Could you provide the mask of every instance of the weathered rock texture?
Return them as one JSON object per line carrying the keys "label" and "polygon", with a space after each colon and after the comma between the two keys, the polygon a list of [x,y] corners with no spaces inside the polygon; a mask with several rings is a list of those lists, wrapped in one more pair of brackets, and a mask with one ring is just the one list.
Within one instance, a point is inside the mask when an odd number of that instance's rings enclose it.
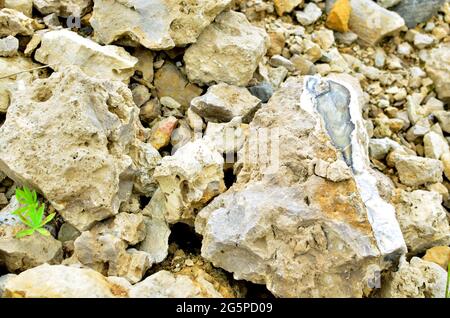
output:
{"label": "weathered rock texture", "polygon": [[206,28],[199,38],[197,42],[189,47],[184,56],[184,60],[186,64],[186,70],[189,80],[196,83],[209,84],[216,82],[224,82],[231,85],[246,86],[251,79],[260,61],[265,54],[268,46],[269,37],[263,29],[253,26],[249,23],[244,14],[232,11],[228,11],[223,13],[216,18],[215,22]]}
{"label": "weathered rock texture", "polygon": [[40,62],[45,64],[49,64],[51,68],[57,71],[69,65],[77,65],[87,74],[96,78],[122,80],[126,81],[134,74],[134,66],[137,64],[138,60],[120,47],[114,46],[102,46],[91,40],[83,37],[74,32],[66,30],[56,30],[45,33],[42,37],[41,46],[35,53],[35,59]]}
{"label": "weathered rock texture", "polygon": [[44,15],[55,13],[59,16],[66,17],[70,16],[79,17],[83,16],[93,4],[93,0],[33,0],[34,7],[40,12]]}
{"label": "weathered rock texture", "polygon": [[439,8],[444,4],[446,0],[401,0],[398,4],[390,9],[391,10],[397,12],[405,21],[408,28],[414,28],[418,24],[427,21],[438,12]]}
{"label": "weathered rock texture", "polygon": [[178,46],[183,46],[195,42],[204,28],[208,26],[215,18],[221,12],[230,4],[232,0],[202,0],[198,1],[164,0],[143,1],[139,0],[94,0],[94,9],[91,23],[95,31],[97,39],[102,43],[109,44],[122,38],[127,38],[148,48],[157,50],[168,49]]}
{"label": "weathered rock texture", "polygon": [[429,76],[433,79],[435,86],[437,92],[440,99],[444,101],[450,102],[450,44],[442,44],[438,47],[431,50],[425,55],[426,70]]}
{"label": "weathered rock texture", "polygon": [[0,9],[0,37],[5,37],[9,35],[15,36],[16,35],[20,35],[29,36],[33,34],[35,30],[40,28],[39,24],[33,19],[28,17],[21,12],[11,9]]}
{"label": "weathered rock texture", "polygon": [[[371,289],[369,284],[375,271],[385,268],[384,255],[394,259],[406,250],[392,206],[381,200],[376,188],[376,178],[370,174],[367,151],[368,141],[361,117],[361,90],[349,77],[339,78],[337,87],[329,87],[330,82],[313,79],[307,81],[308,94],[301,78],[292,78],[275,94],[266,106],[257,112],[249,131],[265,131],[269,138],[254,139],[250,136],[241,153],[241,167],[237,182],[225,193],[216,198],[198,214],[195,225],[197,232],[203,235],[202,256],[211,261],[215,265],[233,273],[236,279],[243,279],[266,285],[271,292],[281,297],[360,297]],[[348,180],[336,182],[314,175],[314,165],[320,160],[332,162],[347,159],[353,173]],[[334,115],[336,122],[315,110],[315,106],[331,107],[330,100],[343,109],[328,109],[329,113]],[[258,148],[271,150],[266,153],[254,153]],[[352,127],[352,123],[356,128],[348,130],[338,130],[342,126]],[[339,148],[340,144],[346,144],[344,149]],[[343,98],[346,89],[348,99]],[[317,95],[313,92],[326,94]]]}
{"label": "weathered rock texture", "polygon": [[409,263],[404,260],[401,263],[397,272],[392,273],[392,277],[386,280],[382,287],[381,296],[387,298],[445,298],[445,291],[447,279],[447,272],[438,265],[434,263],[425,261],[414,256]]}
{"label": "weathered rock texture", "polygon": [[84,75],[77,67],[69,67],[47,79],[37,80],[30,86],[17,92],[13,97],[5,123],[0,129],[0,169],[16,182],[37,190],[45,196],[65,219],[80,230],[88,229],[95,221],[102,220],[117,213],[121,202],[127,200],[132,188],[134,179],[133,161],[129,155],[131,145],[135,144],[137,137],[142,138],[144,133],[138,121],[139,111],[133,102],[130,90],[122,82],[99,80]]}
{"label": "weathered rock texture", "polygon": [[63,256],[61,243],[51,236],[43,236],[36,232],[31,236],[24,237],[20,239],[15,238],[15,234],[22,230],[26,229],[25,225],[21,223],[18,217],[12,214],[19,206],[18,201],[13,197],[10,204],[0,211],[0,265],[5,267],[11,272],[22,271],[46,263],[53,264],[57,264],[61,262]]}

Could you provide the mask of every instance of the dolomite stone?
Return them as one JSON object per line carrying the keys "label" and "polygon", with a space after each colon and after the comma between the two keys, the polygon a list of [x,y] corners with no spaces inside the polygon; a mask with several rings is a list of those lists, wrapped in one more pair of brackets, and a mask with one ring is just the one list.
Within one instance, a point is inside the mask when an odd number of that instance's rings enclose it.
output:
{"label": "dolomite stone", "polygon": [[372,139],[370,140],[369,149],[370,157],[377,160],[384,160],[388,154],[391,150],[401,148],[401,145],[389,138],[383,138],[379,139]]}
{"label": "dolomite stone", "polygon": [[[401,30],[405,26],[405,22],[401,16],[394,12],[388,10],[382,7],[373,1],[369,0],[350,0],[351,10],[349,22],[349,27],[351,31],[357,34],[359,39],[363,44],[374,46],[384,38]],[[327,12],[330,12],[331,9],[336,0],[327,0]]]}
{"label": "dolomite stone", "polygon": [[87,13],[92,6],[93,2],[92,0],[33,0],[34,7],[38,10],[41,14],[46,15],[54,13],[62,17],[74,16],[75,17],[81,17]]}
{"label": "dolomite stone", "polygon": [[295,8],[304,2],[303,0],[274,0],[274,6],[276,11],[279,16],[281,16],[285,13],[289,13],[292,12]]}
{"label": "dolomite stone", "polygon": [[[251,79],[260,61],[265,54],[269,45],[269,38],[265,30],[251,25],[244,14],[232,11],[228,11],[223,13],[217,17],[214,23],[207,27],[198,39],[198,41],[187,49],[184,58],[186,66],[186,72],[190,81],[195,83],[206,84],[211,84],[215,82],[224,82],[231,85],[242,86],[246,86]],[[221,51],[221,55],[216,53]]]}
{"label": "dolomite stone", "polygon": [[424,138],[424,147],[425,157],[435,159],[439,159],[443,156],[442,155],[446,153],[450,153],[450,151],[448,143],[446,139],[441,135],[435,132],[431,131],[425,135]]}
{"label": "dolomite stone", "polygon": [[83,37],[74,32],[67,30],[53,30],[42,35],[41,45],[35,54],[35,59],[39,62],[50,65],[51,68],[57,71],[68,65],[77,65],[88,75],[97,78],[127,81],[133,75],[135,66],[138,60],[127,52],[123,48],[115,46],[102,46],[89,39]]}
{"label": "dolomite stone", "polygon": [[155,169],[162,159],[159,153],[150,143],[146,143],[137,141],[133,147],[131,147],[131,156],[137,169],[136,173],[136,177],[134,183],[134,190],[139,193],[150,197],[155,191],[157,187],[156,183],[152,176]]}
{"label": "dolomite stone", "polygon": [[[31,81],[38,77],[37,71],[23,72],[23,71],[35,68],[39,66],[30,59],[20,56],[16,56],[7,58],[0,57],[0,77],[5,77],[0,80],[0,113],[6,113],[11,101],[11,95],[15,89],[22,88],[30,85]],[[8,77],[7,76],[12,74],[17,74]]]}
{"label": "dolomite stone", "polygon": [[450,228],[445,209],[442,206],[442,195],[432,191],[417,190],[412,192],[401,191],[399,195],[394,199],[397,215],[409,252],[416,254],[422,252],[431,247],[441,245],[446,245],[450,244]]}
{"label": "dolomite stone", "polygon": [[127,249],[128,245],[133,246],[144,240],[146,234],[145,230],[144,217],[140,214],[119,213],[112,219],[96,225],[89,231],[84,232],[74,241],[74,254],[66,263],[70,264],[79,262],[84,266],[90,267],[107,276],[117,276],[125,278],[133,284],[141,280],[145,272],[151,265],[146,253],[132,249]]}
{"label": "dolomite stone", "polygon": [[432,17],[437,14],[438,10],[442,7],[446,0],[402,0],[395,6],[389,9],[398,13],[405,20],[406,24],[410,29],[414,28],[417,24],[428,21]]}
{"label": "dolomite stone", "polygon": [[450,77],[450,44],[444,43],[438,47],[433,49],[426,53],[424,59],[426,72],[434,82],[436,91],[438,94],[439,99],[445,102],[450,102],[450,81],[448,80]]}
{"label": "dolomite stone", "polygon": [[5,285],[5,291],[3,297],[26,298],[103,298],[124,297],[128,297],[128,290],[117,284],[113,279],[102,276],[101,274],[91,269],[71,267],[62,265],[53,265],[43,264],[43,265],[30,269],[8,280]]}
{"label": "dolomite stone", "polygon": [[32,17],[33,0],[4,0],[4,7],[6,8],[13,9],[20,12],[29,17]]}
{"label": "dolomite stone", "polygon": [[417,257],[413,257],[409,263],[403,259],[397,272],[393,272],[382,287],[381,296],[385,298],[445,298],[445,292],[447,277],[447,272],[438,265],[431,262],[425,261]]}
{"label": "dolomite stone", "polygon": [[163,66],[156,72],[154,84],[155,86],[158,98],[167,97],[171,97],[183,106],[183,108],[188,108],[190,105],[192,99],[202,94],[202,89],[196,85],[189,82],[176,66],[176,65],[170,62],[165,62]]}
{"label": "dolomite stone", "polygon": [[298,11],[295,16],[297,20],[301,25],[306,26],[310,25],[314,23],[321,17],[322,13],[322,11],[316,4],[312,3],[308,3],[303,11]]}
{"label": "dolomite stone", "polygon": [[206,280],[203,275],[198,275],[195,279],[186,275],[177,274],[177,275],[164,270],[161,270],[135,285],[130,289],[130,298],[223,298],[222,294],[214,288],[213,284]]}
{"label": "dolomite stone", "polygon": [[[250,135],[239,155],[237,182],[226,192],[216,198],[198,213],[195,224],[196,231],[203,236],[201,255],[215,265],[233,273],[234,277],[265,285],[275,295],[281,297],[362,297],[375,271],[390,267],[382,260],[388,258],[395,259],[406,250],[393,207],[382,199],[377,189],[378,179],[371,172],[368,156],[368,137],[361,118],[362,92],[357,80],[345,75],[336,76],[322,80],[318,77],[290,78],[274,95],[267,105],[258,111],[250,125],[250,132],[268,130],[269,138],[252,139]],[[314,175],[314,165],[319,159],[334,162],[341,159],[355,170],[350,179],[337,183]],[[253,153],[255,149],[271,149],[270,156]],[[327,107],[339,107],[337,111]]]}
{"label": "dolomite stone", "polygon": [[27,36],[31,36],[37,30],[43,28],[33,19],[28,17],[21,12],[11,9],[4,8],[0,10],[0,38],[5,37],[10,35],[13,36],[20,35]]}
{"label": "dolomite stone", "polygon": [[253,96],[246,88],[238,87],[224,83],[222,83],[209,87],[206,94],[196,98],[191,101],[191,109],[207,121],[218,122],[228,122],[237,117],[241,117],[244,123],[250,122],[254,114],[259,108],[261,106],[261,102],[258,98]]}
{"label": "dolomite stone", "polygon": [[448,270],[448,264],[450,261],[450,247],[448,246],[435,246],[434,248],[428,249],[422,259],[425,261],[432,262],[441,266],[444,270]]}
{"label": "dolomite stone", "polygon": [[161,163],[155,170],[154,177],[158,183],[161,191],[164,195],[165,203],[165,209],[164,214],[167,222],[172,223],[180,222],[193,223],[196,211],[201,208],[214,197],[225,191],[223,167],[224,161],[223,157],[209,146],[204,140],[199,139],[189,143],[182,147],[172,156],[167,156],[162,159]]}
{"label": "dolomite stone", "polygon": [[8,36],[8,37],[1,39],[0,40],[0,57],[11,57],[17,55],[19,47],[19,40],[16,38],[12,36]]}
{"label": "dolomite stone", "polygon": [[242,148],[245,141],[246,133],[248,129],[248,125],[242,124],[240,118],[237,118],[226,124],[219,123],[215,123],[209,122],[205,131],[204,138],[215,149],[219,152],[225,154],[233,154],[238,152]]}
{"label": "dolomite stone", "polygon": [[86,230],[96,221],[100,221],[117,213],[121,202],[126,201],[132,189],[134,178],[133,160],[129,155],[131,145],[136,142],[136,137],[142,138],[143,130],[138,119],[139,111],[133,102],[131,93],[125,85],[117,81],[100,80],[88,77],[76,67],[68,67],[60,72],[52,74],[50,78],[34,81],[31,85],[14,93],[5,123],[0,128],[0,170],[4,171],[10,178],[43,194],[67,222],[71,223],[79,230]]}
{"label": "dolomite stone", "polygon": [[439,160],[407,155],[409,156],[400,156],[398,160],[396,160],[395,165],[399,176],[400,182],[408,186],[418,186],[429,183],[436,183],[444,181],[442,176],[443,172],[443,164]]}
{"label": "dolomite stone", "polygon": [[20,231],[26,229],[26,226],[22,224],[19,218],[12,214],[20,205],[14,196],[8,205],[0,211],[0,265],[5,267],[10,272],[22,271],[40,265],[44,263],[57,264],[62,261],[62,244],[51,236],[44,236],[36,232],[31,236],[27,236],[19,239],[15,238],[15,234]]}
{"label": "dolomite stone", "polygon": [[[195,42],[204,29],[226,8],[230,5],[231,0],[202,0],[198,1],[164,0],[143,1],[139,0],[94,0],[94,6],[93,15],[90,22],[95,32],[98,41],[105,44],[109,44],[122,38],[127,38],[149,49],[158,50],[167,50],[177,46],[183,46]],[[114,24],[109,23],[114,20]]]}

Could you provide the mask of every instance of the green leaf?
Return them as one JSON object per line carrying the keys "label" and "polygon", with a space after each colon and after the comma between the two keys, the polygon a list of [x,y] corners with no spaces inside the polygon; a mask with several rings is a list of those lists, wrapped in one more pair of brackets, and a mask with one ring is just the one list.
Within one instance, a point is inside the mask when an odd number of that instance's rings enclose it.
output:
{"label": "green leaf", "polygon": [[29,207],[25,206],[20,208],[19,208],[13,212],[12,213],[12,214],[19,215],[23,214],[28,208]]}
{"label": "green leaf", "polygon": [[41,234],[45,236],[49,236],[51,235],[49,231],[43,228],[37,228],[36,231],[37,231]]}
{"label": "green leaf", "polygon": [[31,235],[34,233],[35,229],[26,229],[21,231],[16,234],[16,238],[20,238]]}
{"label": "green leaf", "polygon": [[42,226],[48,223],[55,217],[56,213],[53,213],[49,215],[41,222],[41,226]]}
{"label": "green leaf", "polygon": [[40,208],[38,210],[36,216],[37,214],[36,219],[37,220],[36,223],[38,225],[40,225],[43,218],[45,208],[45,204],[42,204]]}
{"label": "green leaf", "polygon": [[450,258],[448,264],[448,269],[447,273],[448,275],[447,279],[446,294],[446,298],[450,298]]}

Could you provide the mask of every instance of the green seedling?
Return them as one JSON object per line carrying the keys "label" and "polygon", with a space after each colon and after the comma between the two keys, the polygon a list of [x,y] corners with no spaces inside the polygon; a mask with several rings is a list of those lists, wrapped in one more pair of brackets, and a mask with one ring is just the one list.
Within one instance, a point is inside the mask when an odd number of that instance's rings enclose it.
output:
{"label": "green seedling", "polygon": [[17,215],[23,223],[30,228],[21,231],[16,234],[16,238],[20,238],[31,235],[36,231],[45,236],[50,236],[50,233],[43,226],[51,221],[55,217],[55,213],[50,214],[44,219],[45,204],[40,205],[35,191],[31,191],[26,187],[24,187],[23,190],[16,188],[16,197],[21,206],[20,208],[13,212],[13,214]]}

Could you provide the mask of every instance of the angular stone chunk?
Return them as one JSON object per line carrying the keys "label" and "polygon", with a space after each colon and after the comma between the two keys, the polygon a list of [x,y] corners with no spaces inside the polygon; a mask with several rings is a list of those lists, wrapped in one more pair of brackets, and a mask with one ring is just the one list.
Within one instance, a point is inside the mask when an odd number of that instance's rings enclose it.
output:
{"label": "angular stone chunk", "polygon": [[34,6],[38,11],[44,15],[46,15],[54,13],[62,17],[74,16],[75,17],[80,17],[87,13],[88,10],[92,7],[93,1],[91,0],[33,0]]}
{"label": "angular stone chunk", "polygon": [[[347,75],[323,80],[313,77],[288,79],[273,96],[267,105],[259,110],[250,124],[250,135],[239,154],[237,182],[226,192],[216,198],[198,213],[195,223],[196,231],[203,236],[202,247],[202,256],[217,266],[233,273],[234,277],[265,285],[273,294],[280,297],[361,297],[373,288],[369,284],[375,272],[390,267],[383,259],[396,259],[407,250],[395,217],[395,209],[382,199],[376,189],[377,179],[370,170],[367,145],[369,139],[362,123],[362,91],[355,80]],[[343,164],[343,153],[335,147],[330,134],[336,136],[337,132],[324,126],[330,122],[315,109],[320,104],[326,108],[336,104],[344,110],[348,109],[354,126],[351,152],[352,170],[344,181],[334,182],[314,175],[314,163],[320,160],[334,162],[342,160],[336,167]],[[346,88],[350,99],[339,99],[339,92],[329,85],[329,81]],[[252,138],[252,131],[264,132],[270,138]],[[318,96],[329,98],[335,103],[329,104]],[[330,113],[337,111],[329,108]]]}
{"label": "angular stone chunk", "polygon": [[448,264],[450,261],[450,247],[448,246],[436,246],[432,248],[427,250],[426,254],[423,256],[423,260],[435,263],[442,267],[445,270],[449,269],[448,268]]}
{"label": "angular stone chunk", "polygon": [[143,281],[133,286],[130,292],[130,297],[133,298],[223,298],[222,294],[214,288],[213,284],[209,282],[201,275],[195,278],[195,279],[186,275],[175,275],[167,271],[163,270],[150,276]]}
{"label": "angular stone chunk", "polygon": [[163,158],[160,165],[155,170],[154,177],[157,181],[166,201],[165,206],[165,219],[170,223],[175,223],[180,221],[192,224],[197,210],[201,208],[214,197],[225,191],[223,167],[224,161],[223,157],[209,146],[204,140],[199,139],[193,142],[188,143],[182,147],[172,156],[167,156]]}
{"label": "angular stone chunk", "polygon": [[91,269],[71,267],[62,265],[51,265],[46,264],[30,269],[13,278],[8,280],[5,286],[5,290],[4,297],[25,298],[101,298],[124,297],[128,297],[128,290],[117,284],[112,280]]}
{"label": "angular stone chunk", "polygon": [[138,60],[127,52],[123,48],[115,46],[102,46],[89,39],[83,37],[74,32],[67,30],[56,30],[45,33],[42,37],[41,46],[35,53],[35,59],[40,62],[45,64],[49,64],[51,68],[57,71],[68,65],[77,65],[88,75],[93,77],[105,79],[112,79],[126,81],[134,74],[134,66],[137,64]]}
{"label": "angular stone chunk", "polygon": [[[395,33],[405,26],[405,22],[401,16],[394,12],[386,9],[382,7],[373,1],[369,0],[350,0],[351,8],[349,23],[350,30],[357,34],[362,43],[368,45],[375,45],[385,37]],[[329,12],[336,0],[327,0],[327,11]]]}
{"label": "angular stone chunk", "polygon": [[242,117],[242,121],[245,123],[249,123],[255,113],[261,105],[261,101],[256,97],[253,96],[246,88],[238,87],[224,83],[222,83],[209,87],[206,94],[196,98],[191,101],[191,109],[207,121],[218,122],[229,122],[235,117]]}
{"label": "angular stone chunk", "polygon": [[447,0],[402,0],[395,6],[389,9],[396,12],[405,20],[406,25],[410,28],[414,28],[418,24],[423,22],[427,22],[430,18],[437,14],[438,11],[445,2]]}
{"label": "angular stone chunk", "polygon": [[207,27],[198,39],[198,41],[187,49],[184,58],[186,65],[186,72],[190,81],[195,83],[208,84],[222,82],[238,86],[246,86],[251,79],[260,61],[265,54],[269,45],[269,38],[265,30],[254,26],[249,23],[244,14],[232,11],[228,11],[223,13],[217,17],[214,23]]}
{"label": "angular stone chunk", "polygon": [[4,0],[4,4],[5,8],[13,9],[20,12],[29,17],[32,17],[33,0]]}
{"label": "angular stone chunk", "polygon": [[382,287],[381,296],[385,298],[445,298],[445,293],[447,278],[447,272],[438,265],[434,263],[422,260],[417,257],[413,257],[409,263],[405,260],[402,261],[397,272],[392,273],[390,277],[387,278],[385,283]]}
{"label": "angular stone chunk", "polygon": [[0,38],[2,37],[20,35],[28,36],[32,35],[38,29],[43,28],[33,19],[28,17],[21,12],[11,9],[5,9],[0,9]]}
{"label": "angular stone chunk", "polygon": [[19,40],[16,38],[12,36],[8,36],[8,37],[1,39],[0,40],[0,57],[11,57],[17,55],[19,47]]}
{"label": "angular stone chunk", "polygon": [[445,209],[442,206],[442,199],[441,195],[432,191],[417,190],[412,192],[401,191],[399,195],[393,199],[396,208],[396,212],[409,252],[416,254],[422,252],[431,247],[441,245],[446,245],[450,244],[450,228]]}
{"label": "angular stone chunk", "polygon": [[138,119],[139,111],[133,102],[131,92],[123,83],[116,81],[98,80],[87,76],[76,67],[68,67],[46,79],[34,81],[32,85],[14,93],[5,123],[0,128],[0,169],[17,182],[37,190],[47,198],[64,219],[80,230],[88,229],[95,221],[102,220],[117,213],[121,202],[128,199],[134,180],[133,161],[129,154],[129,147],[141,133],[141,127]]}
{"label": "angular stone chunk", "polygon": [[400,156],[398,160],[394,163],[397,170],[399,177],[400,181],[404,184],[410,186],[418,186],[429,183],[437,183],[443,181],[443,164],[439,160],[414,156]]}
{"label": "angular stone chunk", "polygon": [[221,12],[230,4],[232,0],[207,0],[193,1],[171,0],[154,0],[150,1],[136,0],[94,0],[94,8],[93,15],[90,21],[95,31],[96,37],[101,43],[109,44],[122,38],[128,38],[135,42],[140,44],[149,49],[162,50],[170,49],[176,46],[183,46],[195,42],[201,33],[215,18]]}
{"label": "angular stone chunk", "polygon": [[279,16],[281,16],[285,13],[289,13],[293,11],[295,7],[296,7],[303,3],[305,1],[301,0],[274,0],[274,6],[276,11]]}
{"label": "angular stone chunk", "polygon": [[438,47],[433,49],[426,53],[424,58],[425,66],[426,71],[433,81],[435,85],[436,90],[440,99],[447,102],[450,102],[450,44],[444,43]]}
{"label": "angular stone chunk", "polygon": [[15,238],[15,234],[22,230],[26,229],[26,225],[22,224],[18,217],[12,214],[20,205],[14,196],[8,206],[7,206],[0,211],[0,265],[5,267],[11,272],[22,271],[46,263],[53,264],[57,264],[61,262],[63,256],[61,243],[51,236],[44,236],[36,232],[31,236],[27,236],[19,239]]}

